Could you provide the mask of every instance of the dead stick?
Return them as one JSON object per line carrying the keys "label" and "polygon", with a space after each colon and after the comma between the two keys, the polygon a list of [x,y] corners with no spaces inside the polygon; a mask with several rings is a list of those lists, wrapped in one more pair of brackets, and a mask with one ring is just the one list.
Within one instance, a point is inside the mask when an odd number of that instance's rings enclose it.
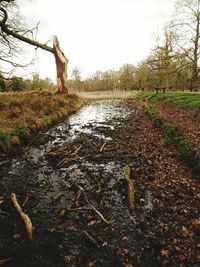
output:
{"label": "dead stick", "polygon": [[87,241],[96,246],[99,247],[99,246],[96,241],[87,231],[84,230],[81,232],[83,236]]}
{"label": "dead stick", "polygon": [[91,208],[91,209],[95,211],[106,224],[110,225],[111,223],[110,221],[106,220],[102,214],[90,203],[87,196],[85,192],[85,189],[76,183],[74,183],[74,186],[83,193],[85,199],[87,203]]}
{"label": "dead stick", "polygon": [[133,181],[130,179],[131,173],[131,168],[127,165],[126,164],[125,169],[124,178],[126,181],[128,185],[128,195],[129,207],[131,211],[134,211],[134,196],[135,192],[134,185]]}
{"label": "dead stick", "polygon": [[76,155],[73,157],[69,158],[65,158],[59,162],[56,166],[57,167],[64,163],[68,163],[72,161],[75,161],[79,159],[79,157],[80,156]]}
{"label": "dead stick", "polygon": [[23,208],[26,204],[29,198],[29,196],[27,196],[23,204],[22,205]]}
{"label": "dead stick", "polygon": [[101,147],[100,149],[100,153],[101,151],[102,153],[105,146],[107,143],[106,141]]}
{"label": "dead stick", "polygon": [[75,156],[82,147],[82,143],[72,154],[69,155],[71,156]]}
{"label": "dead stick", "polygon": [[25,225],[27,233],[28,240],[32,240],[32,224],[30,219],[27,214],[24,213],[17,200],[16,194],[15,193],[11,193],[11,198],[13,205],[18,212]]}

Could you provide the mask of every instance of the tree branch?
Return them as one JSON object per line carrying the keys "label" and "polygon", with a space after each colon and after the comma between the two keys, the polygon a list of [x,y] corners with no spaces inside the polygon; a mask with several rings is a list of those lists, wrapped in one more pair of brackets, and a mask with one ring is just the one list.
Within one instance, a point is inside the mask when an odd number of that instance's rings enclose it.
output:
{"label": "tree branch", "polygon": [[[54,49],[53,48],[28,38],[15,32],[11,30],[6,26],[6,22],[8,18],[7,12],[4,8],[0,7],[0,11],[2,11],[4,15],[3,19],[0,22],[0,26],[3,32],[16,38],[18,38],[17,39],[32,45],[40,48],[49,52],[54,53]],[[11,1],[13,0],[9,0]]]}

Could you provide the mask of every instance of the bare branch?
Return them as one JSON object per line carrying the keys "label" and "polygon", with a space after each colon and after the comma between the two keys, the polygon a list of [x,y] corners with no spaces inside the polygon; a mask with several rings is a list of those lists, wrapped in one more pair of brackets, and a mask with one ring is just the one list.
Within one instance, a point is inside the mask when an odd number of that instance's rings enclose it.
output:
{"label": "bare branch", "polygon": [[8,18],[7,12],[4,8],[0,7],[0,12],[1,10],[4,14],[4,16],[2,20],[1,22],[0,20],[0,26],[3,32],[16,38],[22,41],[37,47],[41,47],[40,48],[49,52],[54,53],[54,49],[50,47],[33,40],[26,37],[15,32],[11,30],[6,26],[6,22]]}

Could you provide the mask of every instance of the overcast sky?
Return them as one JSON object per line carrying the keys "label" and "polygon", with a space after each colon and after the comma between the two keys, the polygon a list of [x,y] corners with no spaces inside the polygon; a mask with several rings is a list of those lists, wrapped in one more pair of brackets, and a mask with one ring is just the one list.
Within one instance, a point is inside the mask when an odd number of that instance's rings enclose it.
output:
{"label": "overcast sky", "polygon": [[[161,27],[169,20],[173,13],[174,7],[176,0],[55,0],[16,0],[21,8],[22,13],[29,26],[33,26],[40,20],[39,33],[38,31],[37,40],[45,43],[48,39],[51,41],[54,34],[58,36],[62,50],[69,59],[69,74],[74,66],[78,66],[81,68],[83,77],[98,70],[116,69],[126,63],[136,64],[148,56],[151,50],[152,46],[155,42],[156,34]],[[47,76],[54,80],[55,76],[55,69],[54,58],[49,52],[38,50],[38,60],[36,65],[33,69],[40,72],[42,77]]]}

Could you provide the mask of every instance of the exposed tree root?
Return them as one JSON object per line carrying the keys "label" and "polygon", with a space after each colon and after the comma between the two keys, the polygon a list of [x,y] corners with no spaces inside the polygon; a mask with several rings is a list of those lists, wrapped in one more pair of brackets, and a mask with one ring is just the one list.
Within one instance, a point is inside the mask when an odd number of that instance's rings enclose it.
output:
{"label": "exposed tree root", "polygon": [[15,193],[11,193],[11,198],[13,205],[18,212],[25,225],[27,233],[27,236],[28,240],[32,240],[32,224],[30,219],[27,214],[24,213],[17,200],[16,194]]}

